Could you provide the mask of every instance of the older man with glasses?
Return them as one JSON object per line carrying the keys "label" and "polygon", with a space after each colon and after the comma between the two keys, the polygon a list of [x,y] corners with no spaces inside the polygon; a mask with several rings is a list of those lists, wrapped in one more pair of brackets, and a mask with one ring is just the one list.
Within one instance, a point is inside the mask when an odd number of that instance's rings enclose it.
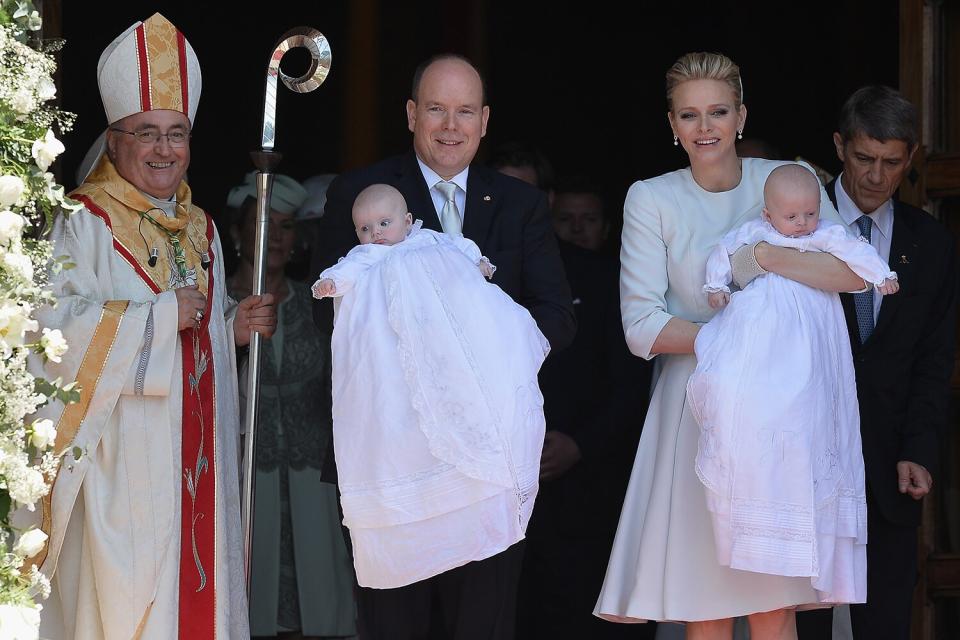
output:
{"label": "older man with glasses", "polygon": [[157,14],[122,33],[100,57],[97,79],[109,124],[101,154],[74,195],[85,207],[68,217],[58,217],[51,234],[55,255],[65,255],[75,266],[50,278],[58,305],[45,311],[44,325],[63,329],[71,348],[61,363],[46,362],[46,377],[80,381],[81,399],[76,405],[45,408],[58,425],[57,448],[82,452],[63,461],[51,494],[44,502],[43,521],[51,542],[39,565],[52,580],[53,593],[44,606],[42,638],[249,638],[240,525],[238,481],[239,412],[234,347],[247,345],[254,330],[270,336],[277,324],[272,295],[249,296],[237,305],[226,295],[221,243],[210,216],[192,203],[190,188],[183,179],[190,161],[190,132],[200,96],[200,68],[193,49],[173,24]]}

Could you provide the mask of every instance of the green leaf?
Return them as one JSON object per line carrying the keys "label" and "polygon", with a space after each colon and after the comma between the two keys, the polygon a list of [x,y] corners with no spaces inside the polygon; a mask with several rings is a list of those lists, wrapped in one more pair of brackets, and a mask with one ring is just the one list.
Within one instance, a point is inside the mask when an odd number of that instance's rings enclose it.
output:
{"label": "green leaf", "polygon": [[46,396],[53,396],[57,391],[57,386],[43,378],[34,378],[34,388],[36,393]]}
{"label": "green leaf", "polygon": [[11,506],[11,499],[8,491],[4,489],[5,490],[0,490],[0,521],[5,525],[7,524],[7,520]]}

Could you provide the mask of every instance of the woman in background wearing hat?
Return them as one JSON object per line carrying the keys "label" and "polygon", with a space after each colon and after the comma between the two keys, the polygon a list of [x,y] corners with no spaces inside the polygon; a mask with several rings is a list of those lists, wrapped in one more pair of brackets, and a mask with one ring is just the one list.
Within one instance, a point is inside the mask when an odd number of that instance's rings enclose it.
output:
{"label": "woman in background wearing hat", "polygon": [[337,174],[319,174],[304,179],[301,183],[306,190],[307,197],[296,213],[296,227],[297,241],[292,257],[285,270],[288,277],[312,284],[316,279],[317,273],[310,272],[312,254],[318,251],[332,251],[324,243],[324,239],[320,232],[319,222],[324,213],[327,188]]}
{"label": "woman in background wearing hat", "polygon": [[[297,241],[296,213],[308,199],[308,191],[289,176],[275,175],[272,189],[264,288],[278,300],[278,326],[272,338],[263,342],[256,464],[256,485],[252,553],[250,616],[251,636],[320,638],[352,636],[356,633],[352,567],[340,528],[335,485],[320,478],[331,436],[330,338],[317,330],[312,322],[309,286],[284,275]],[[228,195],[228,207],[232,214],[230,233],[238,254],[236,270],[227,282],[231,297],[242,298],[252,290],[256,221],[256,198],[255,173],[251,173]],[[245,367],[241,374],[241,407],[245,407]]]}

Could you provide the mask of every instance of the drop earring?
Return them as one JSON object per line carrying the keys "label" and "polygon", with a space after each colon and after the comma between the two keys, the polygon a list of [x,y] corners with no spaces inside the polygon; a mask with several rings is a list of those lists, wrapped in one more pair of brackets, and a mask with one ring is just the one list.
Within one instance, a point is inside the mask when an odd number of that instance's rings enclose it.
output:
{"label": "drop earring", "polygon": [[739,130],[738,131],[737,138],[738,140],[742,140],[743,139],[742,130],[743,129]]}
{"label": "drop earring", "polygon": [[673,144],[674,146],[678,146],[679,144],[679,140],[677,135],[674,135],[673,138]]}

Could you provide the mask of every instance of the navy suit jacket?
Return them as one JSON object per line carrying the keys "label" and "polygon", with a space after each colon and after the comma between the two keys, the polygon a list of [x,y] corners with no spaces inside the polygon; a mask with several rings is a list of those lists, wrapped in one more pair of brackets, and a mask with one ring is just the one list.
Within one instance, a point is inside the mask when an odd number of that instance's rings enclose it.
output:
{"label": "navy suit jacket", "polygon": [[[923,210],[894,199],[894,221],[889,261],[891,269],[897,272],[901,291],[883,299],[874,331],[865,343],[861,344],[852,294],[841,294],[853,355],[861,420],[861,432],[867,484],[883,517],[893,523],[908,526],[919,525],[921,503],[899,492],[896,463],[903,460],[922,464],[936,477],[939,458],[938,443],[949,422],[949,382],[953,371],[956,328],[957,267],[954,238],[946,229]],[[835,180],[825,189],[836,207]]]}
{"label": "navy suit jacket", "polygon": [[[521,181],[479,165],[471,165],[468,176],[463,232],[464,236],[474,241],[497,268],[492,280],[517,302],[529,310],[555,352],[573,341],[576,325],[571,296],[558,250],[545,193]],[[325,213],[320,223],[321,245],[314,256],[310,275],[314,277],[357,244],[351,213],[353,203],[358,193],[371,184],[382,183],[392,185],[402,193],[414,218],[422,220],[425,228],[442,231],[437,213],[414,153],[410,153],[390,158],[368,167],[342,174],[333,181],[328,189]],[[329,330],[332,325],[332,305],[326,300],[314,302],[314,317],[319,327]]]}

